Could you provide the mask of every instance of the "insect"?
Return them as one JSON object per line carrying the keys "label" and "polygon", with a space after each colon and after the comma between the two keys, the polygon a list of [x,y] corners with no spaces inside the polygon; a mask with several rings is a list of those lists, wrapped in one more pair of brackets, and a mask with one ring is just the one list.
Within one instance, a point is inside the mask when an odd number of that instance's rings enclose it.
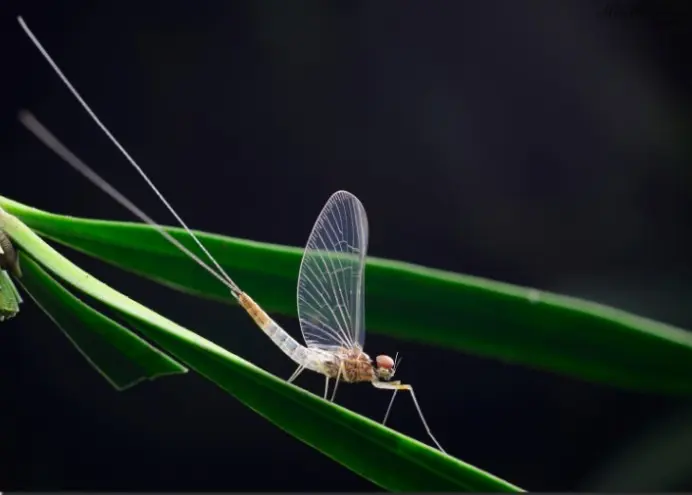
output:
{"label": "insect", "polygon": [[19,306],[23,301],[10,276],[21,277],[21,270],[17,253],[8,235],[0,228],[0,322],[13,317],[19,312]]}
{"label": "insect", "polygon": [[363,351],[365,333],[364,320],[364,272],[368,241],[368,222],[364,207],[354,195],[345,191],[338,191],[331,196],[319,215],[310,234],[301,263],[297,293],[299,321],[306,346],[301,344],[275,322],[261,307],[232,280],[166,200],[146,174],[119,143],[82,98],[20,17],[19,22],[25,32],[53,69],[95,122],[140,174],[198,246],[215,266],[216,270],[202,261],[63,145],[32,115],[27,112],[20,113],[20,121],[46,145],[73,167],[143,221],[154,227],[170,242],[228,287],[232,295],[265,333],[298,367],[288,380],[290,384],[306,369],[325,375],[324,399],[328,398],[330,378],[335,382],[331,398],[333,402],[340,380],[349,383],[368,382],[378,389],[394,391],[382,424],[386,422],[398,391],[408,391],[426,431],[436,446],[444,452],[428,426],[411,385],[392,380],[401,360],[380,354],[374,360]]}

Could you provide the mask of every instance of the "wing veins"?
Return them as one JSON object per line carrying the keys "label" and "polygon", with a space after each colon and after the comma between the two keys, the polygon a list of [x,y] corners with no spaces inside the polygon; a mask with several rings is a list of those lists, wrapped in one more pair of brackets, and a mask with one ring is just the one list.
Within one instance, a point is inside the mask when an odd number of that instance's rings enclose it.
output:
{"label": "wing veins", "polygon": [[[340,299],[342,303],[346,304],[346,300],[343,294],[343,290],[339,281],[338,278],[335,277],[337,281],[336,286],[338,289],[338,295],[334,290],[335,299]],[[350,314],[348,320],[343,312],[342,308],[339,308],[340,313],[342,316],[344,323],[346,323],[348,328],[351,329],[352,327],[352,323],[350,320]],[[336,266],[333,259],[333,256],[329,256],[328,258],[333,270],[336,270]],[[331,220],[327,224],[338,238],[338,235],[334,229]],[[331,244],[335,247],[340,246],[341,241],[336,241]],[[331,280],[332,276],[331,271],[328,271]],[[339,259],[339,266],[344,267]],[[329,235],[326,229],[324,231],[328,237]],[[343,253],[343,251],[339,251],[339,253]],[[328,239],[331,241],[333,240],[330,238]]]}
{"label": "wing veins", "polygon": [[[322,312],[322,307],[317,308],[307,300],[304,296],[300,295],[298,299],[302,301],[314,312],[309,316],[313,317],[317,316],[317,318],[321,324],[323,324],[331,334],[331,335],[342,343],[346,344],[347,348],[349,345],[349,339],[343,340],[347,337],[341,331],[341,335],[334,329],[329,324],[329,322],[325,321],[324,315]],[[311,323],[311,321],[304,318],[300,318],[308,323]],[[326,305],[329,307],[329,304]]]}
{"label": "wing veins", "polygon": [[[336,287],[341,293],[341,289],[339,284],[332,275],[332,273],[323,257],[320,254],[319,258],[322,262],[324,269],[324,271],[329,278],[331,290],[326,290],[334,296],[334,302],[339,303],[339,299],[335,289]],[[339,306],[339,313],[341,316],[341,322],[344,322],[345,328],[338,324],[342,330],[349,329],[350,326],[342,310]],[[336,268],[330,256],[327,254],[328,261],[332,268]],[[330,253],[330,249],[324,249],[324,253]],[[322,244],[327,248],[327,243],[322,240]],[[340,301],[343,302],[343,297]],[[321,238],[321,231],[319,236]],[[337,320],[336,315],[334,315]],[[325,234],[326,230],[324,230]]]}
{"label": "wing veins", "polygon": [[[351,340],[348,336],[348,332],[342,327],[340,322],[332,306],[331,301],[329,301],[325,298],[325,294],[329,294],[330,292],[327,287],[326,288],[322,282],[322,278],[318,276],[314,276],[322,286],[324,290],[322,291],[318,290],[314,292],[320,295],[333,317],[335,322],[339,328],[340,331],[346,339],[351,345]],[[304,266],[314,275],[314,272],[309,264]],[[308,291],[315,301],[315,302],[319,302],[314,296],[312,291]]]}

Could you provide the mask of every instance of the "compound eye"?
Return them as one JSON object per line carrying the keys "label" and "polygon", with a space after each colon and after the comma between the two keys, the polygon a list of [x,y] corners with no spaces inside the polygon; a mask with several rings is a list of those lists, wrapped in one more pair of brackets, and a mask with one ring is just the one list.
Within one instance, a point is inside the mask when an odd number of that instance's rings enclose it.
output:
{"label": "compound eye", "polygon": [[394,365],[394,360],[390,357],[386,355],[380,355],[376,357],[376,364],[378,368],[389,369],[389,370],[393,369]]}

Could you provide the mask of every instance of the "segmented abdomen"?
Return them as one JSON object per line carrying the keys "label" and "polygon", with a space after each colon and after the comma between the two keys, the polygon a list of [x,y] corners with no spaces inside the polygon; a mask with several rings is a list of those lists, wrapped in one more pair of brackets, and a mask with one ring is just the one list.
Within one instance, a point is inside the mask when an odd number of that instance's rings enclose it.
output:
{"label": "segmented abdomen", "polygon": [[306,368],[319,373],[324,373],[324,362],[325,356],[314,350],[302,345],[290,335],[273,320],[268,316],[266,312],[245,293],[241,293],[238,300],[240,304],[248,313],[269,338],[291,359],[298,364]]}

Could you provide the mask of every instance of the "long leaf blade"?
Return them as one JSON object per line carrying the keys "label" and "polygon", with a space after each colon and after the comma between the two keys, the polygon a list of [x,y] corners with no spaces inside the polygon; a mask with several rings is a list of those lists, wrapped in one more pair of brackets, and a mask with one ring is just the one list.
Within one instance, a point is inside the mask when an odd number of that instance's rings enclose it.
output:
{"label": "long leaf blade", "polygon": [[[404,263],[369,257],[366,270],[366,323],[369,331],[446,347],[635,390],[692,396],[692,335],[681,329],[588,301],[474,277],[455,274]],[[0,197],[0,204],[45,236],[128,270],[194,294],[232,303],[226,289],[196,268],[192,262],[163,239],[158,232],[146,225],[69,217],[43,212]],[[273,245],[199,232],[200,239],[237,282],[267,310],[292,316],[296,315],[295,288],[302,249]],[[193,245],[181,229],[169,228],[169,232],[193,250]]]}

